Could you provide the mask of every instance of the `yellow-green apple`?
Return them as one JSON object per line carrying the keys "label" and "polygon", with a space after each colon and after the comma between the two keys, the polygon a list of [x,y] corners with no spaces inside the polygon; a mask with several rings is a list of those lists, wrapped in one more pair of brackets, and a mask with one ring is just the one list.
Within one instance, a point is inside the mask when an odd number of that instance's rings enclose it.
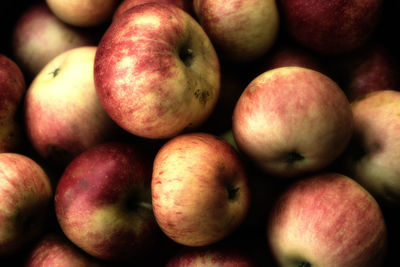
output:
{"label": "yellow-green apple", "polygon": [[288,178],[318,171],[332,163],[346,148],[352,133],[352,113],[350,104],[341,88],[329,77],[317,71],[301,67],[281,67],[264,72],[252,80],[240,97],[235,107],[233,115],[232,128],[235,140],[240,150],[255,162],[258,166],[271,175]]}
{"label": "yellow-green apple", "polygon": [[63,267],[98,267],[103,266],[100,261],[92,257],[77,247],[65,237],[62,233],[56,232],[46,232],[35,244],[34,243],[28,252],[23,266],[28,267],[52,266]]}
{"label": "yellow-green apple", "polygon": [[380,207],[373,196],[354,180],[344,175],[336,173],[321,173],[314,176],[304,178],[290,186],[280,197],[274,205],[267,224],[267,238],[272,252],[279,266],[290,266],[359,267],[373,267],[382,266],[387,250],[387,230],[385,221]]}
{"label": "yellow-green apple", "polygon": [[53,194],[49,178],[40,165],[31,158],[21,154],[11,153],[0,153],[0,258],[16,253],[35,240],[45,229],[51,210],[51,205],[53,198]]}
{"label": "yellow-green apple", "polygon": [[94,83],[93,72],[94,61],[96,50],[96,46],[85,46],[68,50],[57,56],[49,62],[35,78],[27,89],[24,106],[24,117],[27,135],[35,150],[44,158],[64,165],[77,155],[96,144],[111,140],[119,129],[104,110],[97,97]]}
{"label": "yellow-green apple", "polygon": [[249,1],[233,0],[228,2],[223,0],[193,0],[193,9],[200,23],[205,30],[218,51],[218,55],[234,62],[246,62],[251,61],[267,53],[276,41],[279,28],[279,15],[277,6],[275,0],[247,0]]}
{"label": "yellow-green apple", "polygon": [[35,2],[20,14],[12,31],[12,49],[15,60],[22,70],[30,79],[36,76],[47,63],[56,56],[61,53],[72,48],[88,45],[95,45],[97,42],[97,33],[83,29],[78,29],[62,22],[54,15],[45,3],[41,2]]}
{"label": "yellow-green apple", "polygon": [[94,146],[79,155],[67,166],[58,183],[55,196],[55,208],[57,220],[64,234],[76,245],[92,256],[104,260],[122,261],[129,260],[135,260],[146,255],[153,246],[160,232],[153,214],[151,199],[151,188],[152,162],[150,157],[130,143],[120,142],[109,142]]}
{"label": "yellow-green apple", "polygon": [[354,134],[348,148],[343,156],[344,168],[346,169],[346,173],[357,181],[373,194],[377,199],[382,200],[386,203],[400,204],[400,179],[399,175],[400,167],[397,163],[400,159],[400,154],[397,148],[400,144],[400,117],[398,116],[400,112],[400,92],[392,90],[380,90],[368,94],[352,103],[352,107],[354,120]]}
{"label": "yellow-green apple", "polygon": [[7,152],[17,152],[23,142],[23,138],[24,138],[20,121],[18,117],[18,113],[25,94],[26,88],[25,78],[19,66],[14,61],[14,60],[3,54],[0,54],[0,153]]}
{"label": "yellow-green apple", "polygon": [[281,0],[279,5],[282,22],[285,26],[285,31],[295,40],[299,43],[317,52],[330,55],[351,52],[365,44],[371,37],[379,23],[383,0],[349,0],[345,1],[341,0],[320,1],[312,0]]}
{"label": "yellow-green apple", "polygon": [[153,165],[152,191],[153,209],[158,224],[166,235],[177,243],[189,246],[201,246],[213,244],[225,238],[238,228],[245,218],[249,209],[250,197],[247,181],[247,175],[241,159],[232,146],[222,139],[210,134],[197,132],[193,133],[182,134],[171,139],[163,145],[156,155]]}
{"label": "yellow-green apple", "polygon": [[395,59],[393,52],[389,50],[387,46],[380,42],[381,43],[371,43],[356,51],[339,59],[338,66],[339,66],[338,75],[342,87],[350,101],[360,98],[371,92],[379,90],[400,90],[400,65],[399,61]]}
{"label": "yellow-green apple", "polygon": [[238,267],[257,267],[256,262],[247,254],[243,250],[233,247],[221,245],[212,245],[214,246],[192,247],[185,247],[176,253],[171,256],[168,260],[165,266],[168,267],[208,267],[212,266],[225,267],[233,266]]}
{"label": "yellow-green apple", "polygon": [[135,135],[148,138],[169,138],[182,132],[191,130],[202,124],[208,117],[212,111],[218,98],[220,85],[220,78],[219,61],[214,48],[208,37],[199,24],[183,10],[173,5],[153,3],[146,3],[132,8],[123,13],[120,18],[113,22],[102,37],[96,54],[94,74],[97,93],[102,104],[109,115],[116,123],[127,131]]}
{"label": "yellow-green apple", "polygon": [[62,21],[70,25],[81,27],[89,27],[101,25],[111,19],[113,13],[120,2],[120,0],[46,0],[47,4],[53,13]]}
{"label": "yellow-green apple", "polygon": [[123,0],[118,6],[115,11],[113,15],[113,20],[115,20],[121,14],[127,10],[135,6],[146,3],[153,2],[161,3],[170,4],[174,5],[182,9],[188,13],[191,14],[193,13],[192,6],[192,1],[190,0]]}

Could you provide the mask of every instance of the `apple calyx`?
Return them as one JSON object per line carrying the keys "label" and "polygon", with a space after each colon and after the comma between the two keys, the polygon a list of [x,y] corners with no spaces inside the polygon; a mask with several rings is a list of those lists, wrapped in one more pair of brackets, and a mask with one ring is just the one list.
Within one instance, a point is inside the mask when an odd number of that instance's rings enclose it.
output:
{"label": "apple calyx", "polygon": [[290,152],[284,155],[284,160],[286,163],[293,164],[295,162],[297,162],[305,159],[304,156],[303,156],[299,153],[295,151],[291,152]]}
{"label": "apple calyx", "polygon": [[53,78],[57,76],[59,74],[60,68],[56,68],[54,71],[49,73],[50,74],[54,77]]}

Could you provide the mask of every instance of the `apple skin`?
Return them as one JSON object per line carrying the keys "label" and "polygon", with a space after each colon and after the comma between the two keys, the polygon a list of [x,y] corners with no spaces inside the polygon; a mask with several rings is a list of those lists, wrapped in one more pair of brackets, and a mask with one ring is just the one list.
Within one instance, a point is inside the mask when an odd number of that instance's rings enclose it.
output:
{"label": "apple skin", "polygon": [[392,90],[380,90],[368,94],[352,103],[352,107],[354,119],[354,135],[341,161],[344,167],[346,173],[357,181],[362,185],[379,200],[386,204],[400,205],[400,180],[398,174],[400,169],[397,163],[400,159],[400,155],[397,148],[400,144],[400,120],[398,116],[400,109],[400,92]]}
{"label": "apple skin", "polygon": [[255,262],[249,255],[245,254],[242,250],[227,246],[221,245],[216,246],[194,247],[185,247],[172,256],[167,262],[165,266],[168,267],[207,267],[212,266],[225,267],[229,267],[233,266],[238,267],[255,267],[257,266]]}
{"label": "apple skin", "polygon": [[26,89],[26,85],[25,78],[20,68],[12,59],[5,55],[0,54],[0,153],[7,152],[18,152],[22,145],[24,137],[18,116],[18,112],[22,103]]}
{"label": "apple skin", "polygon": [[9,256],[19,251],[39,237],[45,229],[51,210],[51,205],[53,198],[53,191],[48,177],[40,165],[30,158],[21,154],[11,153],[1,153],[0,156],[0,252],[0,258]]}
{"label": "apple skin", "polygon": [[80,153],[97,144],[110,140],[117,135],[119,128],[107,114],[98,100],[94,83],[93,72],[94,60],[97,48],[93,46],[84,46],[65,51],[50,61],[35,78],[30,85],[25,96],[24,111],[25,126],[28,137],[35,150],[44,158],[64,166]]}
{"label": "apple skin", "polygon": [[62,21],[70,25],[81,27],[89,27],[98,26],[106,22],[111,19],[113,13],[120,2],[120,0],[46,0],[47,4],[53,13]]}
{"label": "apple skin", "polygon": [[220,78],[219,61],[215,50],[207,36],[199,24],[188,14],[176,6],[153,3],[147,3],[128,10],[108,28],[98,46],[95,61],[95,68],[94,72],[96,88],[100,101],[111,118],[120,126],[127,131],[135,135],[147,138],[170,138],[184,131],[188,131],[197,127],[206,120],[212,111],[218,98],[220,85]]}
{"label": "apple skin", "polygon": [[152,192],[153,210],[158,224],[166,235],[177,243],[188,246],[203,246],[215,243],[223,239],[236,230],[246,217],[250,204],[250,193],[247,183],[247,175],[240,157],[231,145],[224,140],[213,135],[205,133],[190,133],[180,135],[171,139],[163,145],[156,155],[153,165]]}
{"label": "apple skin", "polygon": [[152,0],[123,0],[118,6],[115,11],[113,15],[113,21],[117,18],[124,12],[129,9],[135,6],[142,4],[154,2],[174,5],[180,8],[190,14],[193,15],[192,5],[192,1],[190,0],[156,0],[158,1]]}
{"label": "apple skin", "polygon": [[312,50],[323,54],[334,55],[346,53],[354,51],[366,43],[371,37],[377,27],[380,20],[382,5],[383,0],[332,0],[328,1],[308,0],[281,0],[279,7],[280,12],[285,29],[294,40]]}
{"label": "apple skin", "polygon": [[338,70],[342,85],[342,87],[351,102],[352,101],[363,97],[367,94],[379,90],[400,90],[400,67],[399,62],[395,59],[393,51],[391,51],[382,43],[370,43],[352,54],[341,58],[339,64],[340,70]]}
{"label": "apple skin", "polygon": [[20,67],[29,80],[35,77],[46,64],[57,55],[67,50],[77,47],[91,45],[95,45],[98,39],[96,31],[88,31],[84,29],[79,29],[66,24],[61,21],[55,16],[44,2],[35,2],[21,13],[18,18],[12,32],[12,52],[16,62]]}
{"label": "apple skin", "polygon": [[387,228],[380,207],[372,195],[352,179],[344,175],[336,173],[321,173],[314,176],[304,178],[293,184],[280,196],[271,212],[267,227],[267,237],[273,254],[279,266],[297,266],[352,267],[356,266],[363,267],[374,267],[381,266],[386,255],[387,243]]}
{"label": "apple skin", "polygon": [[153,214],[151,200],[151,160],[146,154],[129,143],[111,142],[97,145],[78,155],[66,168],[60,179],[56,189],[55,202],[55,208],[57,220],[62,230],[69,240],[89,254],[102,260],[125,261],[135,260],[146,255],[153,246],[159,234],[159,230]]}
{"label": "apple skin", "polygon": [[98,260],[93,258],[78,248],[65,237],[62,233],[56,232],[47,232],[30,250],[24,263],[25,267],[55,266],[60,267],[98,267],[102,266]]}
{"label": "apple skin", "polygon": [[193,9],[200,23],[205,30],[218,51],[218,55],[233,62],[249,62],[267,53],[276,41],[279,28],[279,15],[277,6],[275,0],[249,0],[244,2],[240,0],[227,1],[221,0],[193,0]]}
{"label": "apple skin", "polygon": [[246,88],[238,100],[233,114],[232,129],[238,148],[268,174],[278,177],[289,178],[320,170],[336,160],[345,149],[350,139],[352,132],[352,113],[350,104],[343,92],[334,81],[324,74],[310,69],[299,67],[282,67],[265,72],[254,79]]}

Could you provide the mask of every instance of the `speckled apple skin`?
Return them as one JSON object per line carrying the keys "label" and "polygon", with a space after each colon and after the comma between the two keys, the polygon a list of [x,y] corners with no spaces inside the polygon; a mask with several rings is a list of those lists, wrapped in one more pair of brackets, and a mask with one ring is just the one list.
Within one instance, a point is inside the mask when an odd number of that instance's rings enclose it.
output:
{"label": "speckled apple skin", "polygon": [[139,258],[146,254],[155,242],[158,232],[151,205],[151,194],[150,190],[151,174],[151,161],[141,152],[131,145],[118,142],[111,142],[98,145],[82,153],[69,164],[61,177],[56,189],[55,200],[55,209],[58,222],[65,235],[76,245],[92,256],[105,260],[131,260]]}
{"label": "speckled apple skin", "polygon": [[218,57],[210,41],[198,23],[189,15],[181,9],[172,5],[165,5],[154,3],[147,3],[128,10],[116,21],[107,30],[99,44],[95,59],[94,74],[97,93],[102,104],[109,115],[119,125],[130,133],[147,138],[167,138],[177,135],[183,131],[192,129],[200,125],[207,119],[215,105],[219,94],[220,82],[220,74]]}
{"label": "speckled apple skin", "polygon": [[298,42],[312,50],[325,54],[340,54],[353,51],[367,42],[377,27],[380,18],[383,0],[299,0],[282,0],[279,5],[282,16],[282,22],[290,35]]}
{"label": "speckled apple skin", "polygon": [[[233,115],[232,128],[235,140],[240,150],[256,163],[262,170],[276,177],[291,178],[320,170],[334,161],[345,150],[352,134],[353,122],[351,107],[343,91],[333,80],[319,72],[301,67],[282,67],[265,72],[256,77],[246,88],[238,100]],[[302,156],[297,161],[290,158],[292,152]]]}
{"label": "speckled apple skin", "polygon": [[309,262],[311,266],[338,267],[352,267],[356,266],[371,267],[381,266],[385,257],[387,245],[387,228],[380,207],[374,198],[359,184],[349,177],[335,173],[325,173],[302,179],[288,188],[276,202],[270,216],[267,226],[267,236],[272,252],[280,266],[300,266],[300,262]]}
{"label": "speckled apple skin", "polygon": [[[250,201],[250,193],[247,182],[247,174],[239,156],[233,147],[223,140],[207,133],[192,133],[177,136],[165,144],[156,155],[153,166],[152,192],[153,208],[156,219],[163,232],[173,240],[181,244],[191,246],[200,246],[209,245],[219,241],[226,237],[239,226],[247,215]],[[237,189],[232,197],[228,196],[231,189]]]}
{"label": "speckled apple skin", "polygon": [[53,191],[48,176],[41,167],[35,161],[28,157],[20,154],[10,153],[0,153],[0,257],[5,257],[17,252],[40,236],[44,230],[51,211],[51,205],[53,198]]}

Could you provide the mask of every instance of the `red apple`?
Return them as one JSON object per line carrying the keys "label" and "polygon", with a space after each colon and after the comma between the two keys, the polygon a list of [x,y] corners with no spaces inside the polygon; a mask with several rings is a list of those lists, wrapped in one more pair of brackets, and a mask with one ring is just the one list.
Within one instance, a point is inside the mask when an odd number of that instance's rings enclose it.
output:
{"label": "red apple", "polygon": [[399,164],[400,156],[398,148],[400,145],[400,92],[391,90],[380,90],[368,94],[352,103],[352,108],[354,119],[354,134],[348,149],[344,155],[343,160],[346,173],[357,181],[362,185],[378,199],[386,204],[390,203],[396,205],[400,205],[400,178],[399,176],[400,168]]}
{"label": "red apple", "polygon": [[233,116],[232,128],[235,140],[240,150],[251,159],[262,169],[271,175],[281,177],[293,177],[320,170],[333,162],[346,148],[352,133],[352,116],[351,107],[344,93],[332,79],[322,73],[302,67],[282,67],[265,72],[256,77],[246,88],[240,97],[236,105]]}
{"label": "red apple", "polygon": [[150,186],[151,178],[151,160],[142,152],[129,143],[113,142],[98,145],[78,155],[66,168],[60,179],[56,189],[55,202],[56,217],[61,228],[69,240],[89,254],[99,259],[119,261],[135,260],[148,254],[154,244],[159,233],[152,209]]}
{"label": "red apple", "polygon": [[220,85],[219,61],[215,51],[209,39],[199,24],[189,15],[177,6],[153,3],[147,3],[127,10],[118,20],[114,21],[103,36],[96,53],[94,74],[96,88],[100,101],[109,115],[120,126],[132,134],[148,138],[168,138],[187,130],[194,129],[205,121],[211,113],[218,98]]}
{"label": "red apple", "polygon": [[102,266],[99,261],[86,254],[67,239],[62,233],[54,232],[47,232],[32,248],[29,252],[26,260],[24,264],[25,267],[57,266],[58,267],[98,267]]}
{"label": "red apple", "polygon": [[234,148],[222,139],[207,133],[192,133],[176,136],[163,145],[156,155],[153,165],[152,194],[154,213],[159,226],[168,237],[181,244],[189,246],[200,246],[209,245],[221,240],[229,235],[242,223],[246,216],[249,208],[250,197],[246,174],[243,163]]}
{"label": "red apple", "polygon": [[76,47],[96,44],[96,34],[83,29],[78,29],[64,23],[57,18],[51,11],[45,3],[40,1],[32,4],[20,14],[13,29],[12,36],[12,46],[14,58],[23,71],[30,79],[36,76],[47,63],[56,56],[65,51]]}
{"label": "red apple", "polygon": [[317,52],[330,55],[351,52],[365,44],[373,34],[379,23],[383,0],[332,0],[328,1],[306,0],[280,0],[280,12],[285,29],[294,40],[307,47]]}
{"label": "red apple", "polygon": [[96,50],[96,46],[85,46],[68,50],[57,56],[49,62],[35,78],[30,85],[25,96],[25,104],[24,117],[27,134],[32,145],[42,157],[65,166],[69,161],[82,152],[95,145],[112,139],[119,129],[104,110],[97,97],[93,75],[93,67]]}
{"label": "red apple", "polygon": [[382,266],[386,254],[387,228],[380,208],[376,201],[363,187],[347,176],[335,173],[324,173],[302,179],[289,187],[279,198],[271,212],[267,227],[267,236],[273,254],[279,266],[294,266],[355,267],[373,267]]}
{"label": "red apple", "polygon": [[174,5],[180,8],[190,14],[192,14],[193,13],[192,8],[192,1],[190,0],[123,0],[118,6],[113,15],[113,20],[114,20],[127,10],[133,7],[141,4],[154,2]]}
{"label": "red apple", "polygon": [[82,27],[86,27],[97,26],[108,21],[112,16],[120,0],[46,0],[46,2],[54,14],[62,21],[68,24],[75,26]]}
{"label": "red apple", "polygon": [[7,152],[16,152],[21,146],[24,138],[21,125],[17,113],[23,100],[26,88],[25,78],[20,68],[12,59],[5,55],[0,54],[0,153]]}
{"label": "red apple", "polygon": [[257,266],[254,260],[242,250],[227,246],[223,246],[218,246],[194,247],[186,247],[179,251],[170,258],[167,262],[165,266],[168,267],[207,267],[211,266],[226,267],[253,267]]}
{"label": "red apple", "polygon": [[392,51],[388,50],[386,46],[381,43],[372,43],[365,46],[361,49],[347,56],[343,57],[339,64],[341,68],[339,69],[343,89],[351,101],[363,97],[368,93],[380,90],[400,90],[400,63],[396,60]]}
{"label": "red apple", "polygon": [[205,30],[216,47],[219,55],[233,62],[249,62],[267,53],[275,42],[278,33],[279,25],[279,14],[275,0],[246,0],[248,1],[236,0],[227,1],[221,0],[193,0],[194,11],[200,23]]}
{"label": "red apple", "polygon": [[0,258],[11,255],[19,251],[29,243],[37,239],[44,230],[51,211],[51,205],[53,196],[50,182],[48,177],[40,165],[30,158],[21,154],[11,153],[0,153]]}

